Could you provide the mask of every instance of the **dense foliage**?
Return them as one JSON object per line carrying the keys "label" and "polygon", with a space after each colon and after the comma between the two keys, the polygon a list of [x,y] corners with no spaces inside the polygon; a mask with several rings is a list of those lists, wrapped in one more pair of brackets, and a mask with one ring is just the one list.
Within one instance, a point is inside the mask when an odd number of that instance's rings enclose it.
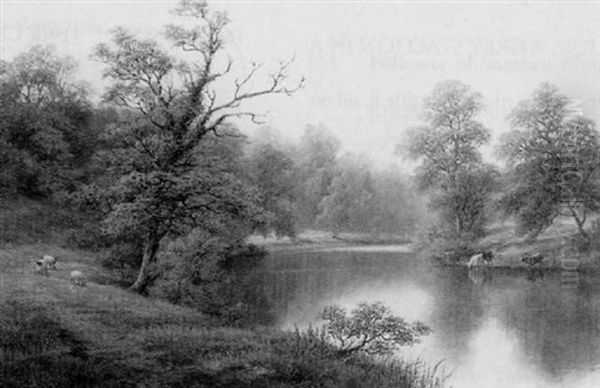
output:
{"label": "dense foliage", "polygon": [[479,93],[472,91],[470,87],[457,81],[446,81],[437,85],[432,94],[425,102],[424,113],[429,125],[412,129],[407,147],[408,156],[419,162],[416,173],[420,188],[430,193],[431,198],[430,207],[440,212],[443,232],[450,238],[469,239],[483,235],[486,218],[486,205],[492,192],[496,172],[494,167],[483,162],[479,148],[490,140],[490,131],[474,118],[482,108],[482,97]]}
{"label": "dense foliage", "polygon": [[0,191],[21,193],[30,196],[46,196],[60,193],[74,189],[76,184],[85,181],[85,171],[81,168],[87,161],[95,146],[97,134],[94,130],[91,120],[93,109],[88,99],[85,85],[74,81],[72,77],[75,66],[72,59],[56,56],[50,48],[36,46],[7,63],[2,63],[0,67],[0,152],[2,160],[2,185]]}
{"label": "dense foliage", "polygon": [[569,109],[569,99],[554,86],[549,84],[543,84],[534,93],[532,99],[521,102],[511,114],[511,121],[515,129],[505,135],[501,148],[502,153],[511,168],[509,178],[511,185],[504,195],[503,204],[506,211],[517,218],[521,231],[530,233],[535,236],[552,224],[555,218],[562,214],[574,220],[583,239],[589,242],[589,236],[585,226],[589,213],[600,210],[600,138],[594,122],[584,117],[572,115]]}

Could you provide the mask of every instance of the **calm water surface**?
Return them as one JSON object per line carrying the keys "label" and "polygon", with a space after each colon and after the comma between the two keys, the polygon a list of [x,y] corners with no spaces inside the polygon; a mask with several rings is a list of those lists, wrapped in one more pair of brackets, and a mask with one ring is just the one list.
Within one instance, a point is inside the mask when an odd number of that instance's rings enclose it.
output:
{"label": "calm water surface", "polygon": [[270,255],[261,268],[251,275],[253,290],[248,297],[257,309],[257,320],[284,328],[302,327],[321,324],[318,315],[324,306],[334,304],[350,309],[360,302],[384,301],[398,315],[410,320],[420,320],[431,326],[434,332],[418,345],[403,352],[408,357],[421,357],[434,363],[445,359],[445,369],[452,373],[449,383],[454,387],[502,388],[507,387],[571,387],[575,388],[600,387],[600,275],[580,274],[576,281],[560,272],[542,274],[518,270],[496,270],[470,272],[465,268],[436,267],[416,258],[404,248],[371,247],[309,252],[277,252]]}

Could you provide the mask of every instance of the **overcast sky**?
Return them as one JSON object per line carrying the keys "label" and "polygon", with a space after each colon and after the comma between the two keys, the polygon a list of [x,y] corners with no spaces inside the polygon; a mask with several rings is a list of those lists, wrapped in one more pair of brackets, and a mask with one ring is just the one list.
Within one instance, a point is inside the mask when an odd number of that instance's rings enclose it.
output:
{"label": "overcast sky", "polygon": [[[580,100],[585,115],[597,121],[600,116],[600,60],[599,56],[600,4],[596,2],[563,2],[527,3],[503,2],[449,2],[427,3],[405,2],[338,2],[212,1],[213,7],[227,11],[232,22],[227,33],[227,49],[241,71],[243,65],[254,61],[275,65],[279,59],[297,58],[291,74],[307,77],[306,88],[292,98],[269,99],[269,124],[296,138],[307,124],[324,124],[342,139],[345,150],[367,153],[374,161],[387,164],[405,129],[419,123],[422,100],[438,82],[449,79],[459,79],[482,93],[485,99],[485,110],[479,118],[496,135],[508,129],[506,116],[518,101],[528,97],[540,82],[551,81],[572,98]],[[77,76],[91,83],[97,96],[102,93],[101,65],[88,59],[95,45],[108,40],[110,31],[118,26],[125,26],[142,36],[159,37],[164,24],[176,20],[169,12],[177,1],[21,1],[1,0],[1,57],[7,61],[34,44],[54,45],[59,53],[73,56],[81,65]],[[254,127],[245,123],[243,130],[250,132]]]}

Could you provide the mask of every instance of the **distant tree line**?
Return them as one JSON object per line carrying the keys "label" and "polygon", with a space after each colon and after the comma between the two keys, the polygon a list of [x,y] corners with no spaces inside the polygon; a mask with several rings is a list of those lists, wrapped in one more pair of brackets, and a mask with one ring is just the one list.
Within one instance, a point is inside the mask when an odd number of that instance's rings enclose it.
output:
{"label": "distant tree line", "polygon": [[278,132],[264,127],[251,141],[247,164],[256,185],[265,193],[263,207],[270,209],[275,218],[261,230],[265,233],[273,232],[280,236],[295,236],[297,230],[312,229],[327,230],[334,233],[349,232],[411,236],[419,219],[419,202],[408,177],[396,168],[379,169],[361,155],[340,152],[340,141],[323,126],[308,125],[297,143],[282,140]]}

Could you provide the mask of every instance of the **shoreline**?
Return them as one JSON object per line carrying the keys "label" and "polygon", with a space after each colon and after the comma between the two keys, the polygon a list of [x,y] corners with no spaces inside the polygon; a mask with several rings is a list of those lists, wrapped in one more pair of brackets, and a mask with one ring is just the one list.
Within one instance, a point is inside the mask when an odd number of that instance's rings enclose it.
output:
{"label": "shoreline", "polygon": [[[598,256],[598,252],[593,251],[579,258],[565,259],[560,259],[560,250],[550,250],[543,252],[544,260],[542,264],[538,265],[528,265],[520,260],[528,252],[521,252],[515,255],[514,253],[509,256],[505,253],[501,253],[495,257],[490,264],[474,267],[475,268],[506,269],[521,269],[533,271],[577,271],[581,272],[596,271],[600,271],[600,262],[593,258]],[[437,265],[449,267],[468,267],[469,255],[462,257],[457,261],[442,257],[434,252],[428,252],[424,251],[420,253]]]}
{"label": "shoreline", "polygon": [[308,231],[300,233],[296,238],[283,237],[279,238],[272,236],[265,237],[256,235],[248,238],[247,242],[253,244],[270,252],[290,251],[319,251],[342,250],[352,249],[355,250],[368,250],[377,247],[410,247],[410,250],[403,248],[404,251],[415,251],[413,241],[402,236],[390,235],[383,235],[375,236],[367,234],[353,233],[345,233],[333,234],[328,232],[316,231]]}
{"label": "shoreline", "polygon": [[[281,252],[367,252],[414,253],[420,260],[427,260],[437,265],[451,267],[466,267],[471,255],[466,255],[455,262],[447,258],[440,257],[440,252],[435,249],[424,247],[403,236],[385,235],[376,236],[356,233],[344,233],[336,234],[320,231],[307,231],[302,233],[296,238],[283,238],[252,236],[248,242],[256,245],[270,253]],[[503,269],[515,269],[531,271],[567,271],[590,272],[600,271],[600,262],[594,258],[600,257],[600,252],[592,251],[580,255],[577,264],[564,265],[560,257],[562,245],[548,244],[549,240],[543,238],[530,244],[525,244],[517,239],[501,242],[497,240],[490,244],[482,243],[483,247],[495,250],[496,254],[492,263],[478,268]],[[534,252],[540,252],[545,258],[543,264],[531,266],[521,261],[521,257]]]}

